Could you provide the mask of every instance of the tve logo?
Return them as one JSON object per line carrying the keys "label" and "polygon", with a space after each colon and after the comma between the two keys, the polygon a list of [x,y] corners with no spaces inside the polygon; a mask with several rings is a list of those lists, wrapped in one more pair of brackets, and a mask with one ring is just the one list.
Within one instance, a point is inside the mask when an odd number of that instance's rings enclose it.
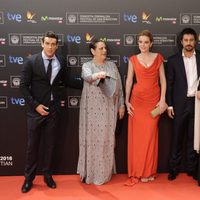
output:
{"label": "tve logo", "polygon": [[81,37],[77,35],[78,36],[68,35],[67,36],[67,42],[80,44],[81,42]]}
{"label": "tve logo", "polygon": [[25,105],[25,100],[26,99],[22,98],[11,97],[10,100],[12,105],[26,106]]}
{"label": "tve logo", "polygon": [[9,56],[8,58],[10,63],[13,64],[17,64],[22,65],[24,60],[22,57],[14,56]]}
{"label": "tve logo", "polygon": [[125,22],[129,22],[136,23],[138,19],[137,15],[133,15],[123,14],[123,19]]}
{"label": "tve logo", "polygon": [[19,14],[11,13],[7,13],[7,16],[8,20],[13,21],[21,22],[22,20],[22,16]]}
{"label": "tve logo", "polygon": [[123,61],[126,65],[129,61],[129,60],[128,56],[123,56]]}

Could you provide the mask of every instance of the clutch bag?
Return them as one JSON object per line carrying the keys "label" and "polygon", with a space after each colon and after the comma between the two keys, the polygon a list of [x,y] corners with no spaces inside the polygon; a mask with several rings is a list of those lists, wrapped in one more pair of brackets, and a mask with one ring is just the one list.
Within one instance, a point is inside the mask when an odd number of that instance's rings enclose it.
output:
{"label": "clutch bag", "polygon": [[[160,107],[158,106],[154,108],[150,113],[153,118],[154,118],[161,114],[160,111]],[[168,106],[165,102],[165,106],[164,111],[168,108]]]}
{"label": "clutch bag", "polygon": [[153,109],[150,113],[153,118],[158,117],[156,116],[160,115],[160,109],[158,105],[157,107]]}

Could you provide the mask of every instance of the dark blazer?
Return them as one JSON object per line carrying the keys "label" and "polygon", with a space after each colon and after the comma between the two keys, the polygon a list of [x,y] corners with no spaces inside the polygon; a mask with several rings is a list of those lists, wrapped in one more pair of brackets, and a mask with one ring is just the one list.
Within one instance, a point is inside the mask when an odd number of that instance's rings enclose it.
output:
{"label": "dark blazer", "polygon": [[60,102],[65,99],[65,93],[66,75],[67,75],[66,71],[66,67],[63,59],[60,57],[56,55],[56,56],[60,62],[61,67],[52,84],[51,86],[47,77],[43,60],[42,55],[42,53],[38,53],[28,58],[24,65],[21,78],[20,87],[22,93],[25,98],[26,102],[31,110],[31,111],[35,111],[35,108],[40,104],[47,106],[49,106],[51,93],[53,94],[54,101],[57,109],[61,108],[60,107]]}
{"label": "dark blazer", "polygon": [[[187,86],[187,81],[184,63],[182,55],[182,52],[180,52],[168,58],[166,73],[167,79],[167,87],[166,98],[168,106],[173,106],[174,110],[176,114],[181,114],[184,109],[185,103],[186,103],[188,84]],[[197,71],[198,77],[200,76],[200,51],[196,50]]]}

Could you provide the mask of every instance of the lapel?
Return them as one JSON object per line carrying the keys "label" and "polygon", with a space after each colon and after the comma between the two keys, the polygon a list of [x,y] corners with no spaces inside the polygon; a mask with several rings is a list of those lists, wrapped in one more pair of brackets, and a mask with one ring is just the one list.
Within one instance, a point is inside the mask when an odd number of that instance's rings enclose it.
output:
{"label": "lapel", "polygon": [[39,53],[37,57],[35,66],[37,66],[37,70],[38,72],[39,73],[43,76],[47,78],[46,70],[45,69],[44,62],[42,57],[42,53]]}
{"label": "lapel", "polygon": [[186,74],[185,67],[182,55],[182,53],[181,51],[178,55],[178,65],[176,66],[181,66],[179,68],[180,72],[177,72],[182,74],[182,76],[186,82],[187,84],[187,79]]}
{"label": "lapel", "polygon": [[60,56],[56,55],[56,57],[60,63],[60,68],[58,72],[53,81],[52,86],[57,80],[57,78],[58,80],[61,75],[64,68],[64,65],[62,60]]}

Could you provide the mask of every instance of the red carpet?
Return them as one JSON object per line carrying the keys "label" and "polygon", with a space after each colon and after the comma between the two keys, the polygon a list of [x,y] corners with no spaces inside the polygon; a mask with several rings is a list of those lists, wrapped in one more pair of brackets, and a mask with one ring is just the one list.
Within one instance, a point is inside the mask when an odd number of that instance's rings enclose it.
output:
{"label": "red carpet", "polygon": [[127,178],[127,174],[119,174],[113,176],[112,180],[108,183],[102,186],[88,185],[79,182],[79,175],[61,175],[53,176],[57,184],[57,189],[50,189],[44,184],[42,176],[37,176],[34,182],[34,185],[30,192],[25,194],[21,193],[21,186],[25,177],[19,176],[0,176],[0,199],[3,200],[102,200],[160,200],[195,200],[200,199],[200,187],[197,186],[197,182],[190,177],[184,174],[179,175],[176,180],[172,181],[167,181],[167,174],[159,174],[158,178],[154,181],[149,183],[139,183],[132,187],[128,187],[123,185]]}

